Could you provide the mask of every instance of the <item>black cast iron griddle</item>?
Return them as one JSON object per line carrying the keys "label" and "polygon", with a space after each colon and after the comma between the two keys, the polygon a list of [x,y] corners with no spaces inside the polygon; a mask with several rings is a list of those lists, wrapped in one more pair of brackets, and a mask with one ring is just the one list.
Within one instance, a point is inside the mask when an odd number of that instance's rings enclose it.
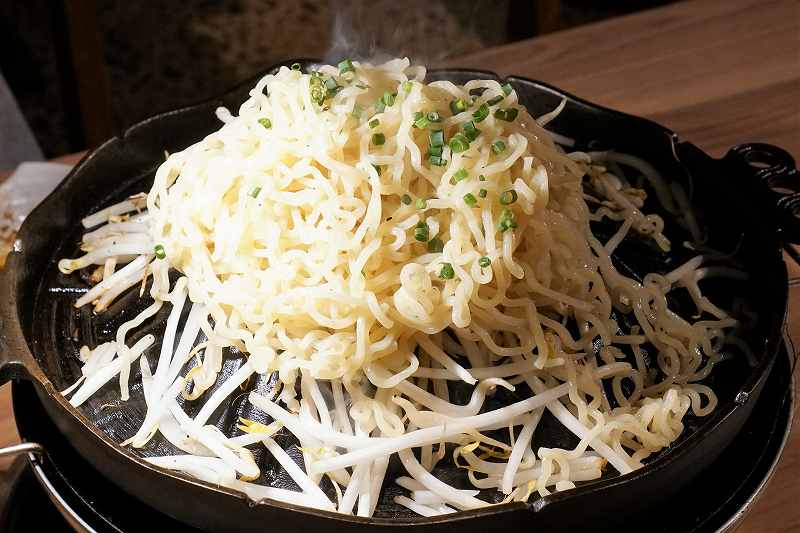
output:
{"label": "black cast iron griddle", "polygon": [[[659,514],[656,521],[634,520],[625,523],[626,529],[656,533],[701,533],[712,532],[734,525],[761,494],[779,459],[790,431],[793,408],[791,377],[793,361],[785,349],[781,349],[778,359],[752,414],[737,438],[708,469],[682,491],[665,502],[664,508],[677,511]],[[13,384],[13,406],[19,432],[24,440],[43,444],[48,456],[36,462],[49,482],[76,515],[96,531],[110,531],[124,533],[147,530],[179,533],[197,531],[122,493],[118,487],[105,478],[77,453],[63,436],[50,430],[49,424],[40,422],[48,417],[31,384],[19,380]],[[46,524],[51,533],[69,531],[61,516],[49,502],[32,473],[28,472],[20,481],[6,504],[4,513],[0,515],[0,530],[9,533],[29,531]],[[599,522],[597,529],[620,531],[619,527],[608,528]]]}
{"label": "black cast iron griddle", "polygon": [[[281,524],[281,531],[297,531],[311,528],[359,530],[398,526],[444,531],[456,524],[465,532],[524,525],[558,531],[621,522],[658,507],[686,485],[724,450],[747,420],[774,363],[786,307],[786,273],[780,246],[800,237],[795,214],[800,204],[794,160],[782,150],[768,145],[741,145],[717,161],[652,122],[594,106],[543,84],[519,78],[509,78],[533,116],[552,110],[565,97],[569,104],[550,127],[577,140],[579,148],[612,148],[642,157],[658,168],[668,181],[681,183],[690,193],[696,216],[708,232],[708,244],[718,250],[735,251],[732,261],[751,275],[749,282],[708,281],[704,291],[719,306],[731,309],[736,298],[744,298],[759,320],[745,336],[758,360],[752,368],[741,354],[730,353],[708,380],[721,401],[714,413],[706,418],[687,417],[684,436],[640,470],[620,478],[611,472],[601,480],[525,504],[517,503],[428,519],[416,517],[394,504],[391,497],[399,491],[390,480],[399,472],[392,466],[374,519],[363,519],[267,501],[253,506],[240,494],[150,466],[140,457],[176,453],[160,436],[141,451],[123,449],[117,444],[135,432],[146,413],[137,368],[132,374],[132,400],[120,404],[117,385],[109,384],[77,411],[57,393],[78,377],[77,348],[110,339],[119,324],[147,305],[132,292],[96,318],[89,309],[73,310],[72,303],[87,284],[79,275],[63,276],[56,270],[57,259],[76,255],[82,217],[131,193],[147,190],[165,149],[171,152],[185,148],[220,127],[212,111],[220,104],[235,110],[254,84],[250,81],[219,99],[157,116],[136,125],[87,156],[68,177],[26,220],[2,277],[4,299],[0,301],[2,327],[0,376],[30,378],[51,420],[85,459],[121,488],[151,506],[185,523],[209,530],[262,531],[265,524]],[[689,237],[652,201],[645,209],[665,216],[668,235],[675,244],[672,253],[663,254],[643,241],[632,240],[620,247],[614,258],[619,269],[632,276],[668,271],[694,255],[679,245]],[[218,411],[210,421],[231,435],[238,416],[270,421],[246,403],[245,389]],[[553,420],[544,419],[536,437],[547,446],[572,447],[577,441]],[[263,475],[259,481],[290,488],[294,484],[266,453],[257,454]],[[448,79],[458,83],[475,78],[494,78],[494,73],[450,70],[430,72],[429,79]],[[128,339],[152,332],[160,340],[166,309]],[[446,465],[434,472],[453,484],[466,483],[464,474]],[[237,369],[244,356],[230,352],[220,382]],[[496,396],[486,408],[526,396],[521,387],[515,395]],[[275,384],[267,377],[250,382],[249,388],[266,392]],[[678,293],[671,304],[685,317],[692,312]],[[160,346],[158,340],[145,355],[153,365]],[[297,453],[290,435],[279,440],[290,453]],[[190,416],[197,412],[202,401],[183,405]],[[595,233],[611,235],[615,228],[600,226]],[[313,68],[314,62],[302,61],[303,68]]]}

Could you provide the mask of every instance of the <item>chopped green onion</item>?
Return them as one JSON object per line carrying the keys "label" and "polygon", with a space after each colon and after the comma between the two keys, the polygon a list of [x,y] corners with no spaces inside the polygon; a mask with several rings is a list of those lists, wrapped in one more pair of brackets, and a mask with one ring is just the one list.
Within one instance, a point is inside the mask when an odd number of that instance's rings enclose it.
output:
{"label": "chopped green onion", "polygon": [[501,89],[504,95],[506,96],[510,95],[513,90],[513,89],[510,83],[507,83],[503,85],[502,84]]}
{"label": "chopped green onion", "polygon": [[396,94],[390,93],[389,91],[385,91],[382,97],[381,96],[381,101],[387,106],[391,107],[394,104],[395,100]]}
{"label": "chopped green onion", "polygon": [[500,203],[503,205],[508,205],[512,204],[517,201],[518,197],[517,193],[514,189],[509,189],[500,194]]}
{"label": "chopped green onion", "polygon": [[415,207],[418,209],[426,209],[427,205],[426,199],[422,198],[417,198],[415,202]]}
{"label": "chopped green onion", "polygon": [[262,125],[265,129],[270,129],[272,126],[271,120],[268,118],[262,118],[258,120],[258,123]]}
{"label": "chopped green onion", "polygon": [[331,92],[335,93],[340,88],[337,82],[333,77],[328,77],[330,78],[325,79],[325,86],[327,90],[329,93]]}
{"label": "chopped green onion", "polygon": [[261,191],[261,187],[257,186],[250,191],[250,195],[252,198],[256,198],[260,192]]}
{"label": "chopped green onion", "polygon": [[416,121],[420,119],[425,116],[425,113],[421,111],[416,111],[418,112],[414,112],[413,117],[414,121]]}
{"label": "chopped green onion", "polygon": [[480,135],[481,131],[475,127],[474,122],[470,121],[462,124],[462,131],[469,141],[474,141]]}
{"label": "chopped green onion", "polygon": [[506,144],[501,140],[499,140],[492,143],[491,148],[492,152],[496,154],[500,154],[506,150]]}
{"label": "chopped green onion", "polygon": [[384,112],[386,106],[382,99],[380,99],[376,102],[375,107],[375,109],[376,113],[380,113]]}
{"label": "chopped green onion", "polygon": [[401,197],[401,202],[405,205],[410,205],[412,201],[411,197],[407,194],[403,194]]}
{"label": "chopped green onion", "polygon": [[514,121],[518,114],[518,110],[515,108],[506,108],[504,109],[499,109],[495,110],[494,114],[495,118],[509,122]]}
{"label": "chopped green onion", "polygon": [[382,167],[378,165],[373,164],[372,166],[376,171],[379,176],[381,175],[382,171]]}
{"label": "chopped green onion", "polygon": [[487,101],[488,105],[492,106],[497,104],[501,102],[504,98],[504,96],[502,95],[498,95]]}
{"label": "chopped green onion", "polygon": [[415,120],[415,121],[413,125],[415,128],[421,129],[425,129],[429,124],[430,122],[424,115]]}
{"label": "chopped green onion", "polygon": [[463,199],[466,204],[471,207],[476,205],[477,204],[477,200],[473,194],[469,193],[468,193],[463,196]]}
{"label": "chopped green onion", "polygon": [[414,237],[417,241],[422,242],[427,242],[429,238],[429,228],[425,222],[419,222],[416,227],[414,231]]}
{"label": "chopped green onion", "polygon": [[301,67],[300,63],[293,63],[291,66],[291,70],[298,71],[302,70],[301,69]]}
{"label": "chopped green onion", "polygon": [[353,110],[351,114],[354,118],[359,119],[361,116],[363,109],[363,107],[357,103],[355,104],[354,105]]}
{"label": "chopped green onion", "polygon": [[404,83],[403,81],[402,87],[403,91],[407,93],[411,91],[413,85],[411,81],[405,81]]}
{"label": "chopped green onion", "polygon": [[444,244],[442,240],[438,238],[432,238],[428,243],[428,251],[432,253],[442,253]]}
{"label": "chopped green onion", "polygon": [[309,87],[311,100],[318,105],[322,105],[327,95],[327,90],[324,83],[320,77],[312,75],[309,82]]}
{"label": "chopped green onion", "polygon": [[487,104],[482,104],[479,108],[472,113],[473,118],[475,122],[480,122],[487,118],[489,114],[489,108]]}
{"label": "chopped green onion", "polygon": [[464,100],[459,98],[450,102],[450,109],[454,115],[461,113],[467,109],[467,102]]}
{"label": "chopped green onion", "polygon": [[164,247],[160,244],[156,244],[154,248],[154,252],[156,257],[159,259],[163,259],[166,257],[166,253]]}
{"label": "chopped green onion", "polygon": [[372,144],[378,146],[384,145],[385,143],[385,135],[382,133],[375,133],[372,137]]}
{"label": "chopped green onion", "polygon": [[481,188],[480,190],[479,188],[479,193],[478,193],[481,198],[486,198],[488,192],[485,188]]}
{"label": "chopped green onion", "polygon": [[455,275],[454,269],[450,263],[442,263],[442,266],[439,275],[440,278],[445,279],[453,279]]}
{"label": "chopped green onion", "polygon": [[485,268],[491,265],[491,261],[488,257],[484,256],[480,258],[479,257],[478,263],[481,268]]}
{"label": "chopped green onion", "polygon": [[370,128],[374,128],[378,126],[379,126],[380,122],[378,119],[373,119],[368,123]]}
{"label": "chopped green onion", "polygon": [[479,175],[478,179],[480,180],[478,181],[486,181],[486,179],[485,175]]}
{"label": "chopped green onion", "polygon": [[468,171],[465,169],[461,169],[454,173],[453,178],[455,182],[459,182],[468,177]]}
{"label": "chopped green onion", "polygon": [[428,151],[428,155],[432,156],[441,157],[443,152],[443,147],[441,146],[430,146]]}
{"label": "chopped green onion", "polygon": [[444,134],[443,130],[434,130],[429,133],[429,142],[430,146],[444,146]]}
{"label": "chopped green onion", "polygon": [[427,115],[427,119],[431,122],[441,122],[442,120],[440,113],[435,110],[430,112]]}
{"label": "chopped green onion", "polygon": [[498,225],[498,228],[502,233],[511,228],[516,228],[517,224],[514,218],[514,212],[507,208],[506,207],[501,214]]}
{"label": "chopped green onion", "polygon": [[338,64],[339,72],[341,74],[343,74],[347,72],[354,72],[355,70],[353,65],[350,59],[345,59]]}
{"label": "chopped green onion", "polygon": [[448,162],[440,156],[434,156],[432,155],[429,159],[429,160],[432,165],[439,166],[445,166]]}
{"label": "chopped green onion", "polygon": [[360,89],[365,90],[369,89],[369,86],[365,84],[361,83],[357,83],[355,86]]}
{"label": "chopped green onion", "polygon": [[458,153],[466,151],[469,147],[469,141],[462,133],[458,133],[452,137],[449,142],[449,145],[453,153]]}

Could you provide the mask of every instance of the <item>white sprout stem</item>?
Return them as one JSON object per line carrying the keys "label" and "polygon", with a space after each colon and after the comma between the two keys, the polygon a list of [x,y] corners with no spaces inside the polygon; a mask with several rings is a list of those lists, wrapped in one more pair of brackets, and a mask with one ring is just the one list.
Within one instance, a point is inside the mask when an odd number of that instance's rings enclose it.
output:
{"label": "white sprout stem", "polygon": [[413,452],[409,449],[403,449],[398,452],[399,457],[407,472],[429,490],[438,495],[446,502],[462,510],[473,509],[487,506],[490,504],[471,496],[465,494],[441,481],[424,469],[414,456]]}
{"label": "white sprout stem", "polygon": [[250,377],[255,371],[248,360],[215,391],[208,399],[195,418],[194,422],[200,425],[204,425],[213,413],[230,394]]}
{"label": "white sprout stem", "polygon": [[[588,435],[590,430],[583,425],[560,401],[549,403],[546,407],[560,422],[577,436],[582,439]],[[609,446],[603,442],[598,437],[589,442],[589,445],[611,464],[622,474],[626,474],[632,471],[632,467]],[[544,383],[537,377],[531,374],[527,374],[523,376],[531,389],[537,393],[546,390]]]}
{"label": "white sprout stem", "polygon": [[341,380],[332,380],[331,385],[334,399],[335,409],[335,417],[339,431],[349,435],[353,435],[353,432],[346,406],[343,393]]}
{"label": "white sprout stem", "polygon": [[370,479],[371,477],[372,463],[367,462],[364,466],[365,470],[365,474],[362,478],[360,483],[358,501],[356,515],[364,517],[369,516],[371,505],[371,486]]}
{"label": "white sprout stem", "polygon": [[87,377],[82,386],[78,389],[70,400],[70,404],[74,407],[78,407],[121,371],[126,362],[129,366],[130,362],[142,354],[155,340],[154,335],[146,335],[130,348],[131,360],[118,357],[104,367],[100,368],[93,374]]}
{"label": "white sprout stem", "polygon": [[374,461],[371,472],[372,476],[370,489],[372,494],[372,497],[368,516],[372,516],[377,506],[380,493],[385,477],[389,462],[389,456],[383,456],[385,457],[380,457]]}
{"label": "white sprout stem", "polygon": [[514,478],[522,460],[524,454],[530,444],[534,432],[543,413],[542,408],[533,412],[523,426],[510,454],[507,465],[503,474],[501,489],[503,493],[507,495],[512,492]]}
{"label": "white sprout stem", "polygon": [[222,485],[228,485],[236,480],[236,471],[223,461],[215,457],[198,457],[191,455],[172,455],[174,456],[150,457],[144,459],[154,465],[165,469],[182,471],[207,482]]}
{"label": "white sprout stem", "polygon": [[187,293],[184,283],[179,286],[176,285],[175,291],[173,294],[172,309],[167,319],[167,323],[163,337],[158,361],[154,375],[154,380],[151,388],[150,403],[159,398],[167,384],[167,379],[170,365],[174,349],[174,342],[183,307],[187,298]]}
{"label": "white sprout stem", "polygon": [[424,485],[412,478],[407,476],[400,476],[395,479],[395,483],[399,486],[406,489],[410,492],[427,490]]}
{"label": "white sprout stem", "polygon": [[112,205],[82,219],[81,222],[84,227],[88,229],[107,221],[110,217],[141,209],[146,205],[146,196],[137,196]]}
{"label": "white sprout stem", "polygon": [[320,501],[320,506],[334,511],[334,505],[317,484],[312,481],[293,460],[272,438],[266,437],[262,441],[271,454],[277,460],[290,476],[307,495]]}
{"label": "white sprout stem", "polygon": [[99,297],[107,290],[124,278],[133,273],[144,269],[148,261],[148,255],[140,255],[133,261],[129,263],[119,270],[115,272],[110,276],[106,277],[75,302],[74,306],[77,308],[93,301]]}
{"label": "white sprout stem", "polygon": [[244,493],[253,501],[258,502],[265,500],[271,500],[286,503],[295,506],[303,506],[316,509],[327,510],[321,503],[304,493],[237,480],[235,480],[226,486]]}
{"label": "white sprout stem", "polygon": [[137,432],[129,441],[134,448],[139,448],[145,445],[151,438],[160,419],[167,409],[170,402],[174,400],[185,387],[185,380],[179,377],[168,389],[165,394],[154,402],[149,404],[145,419]]}
{"label": "white sprout stem", "polygon": [[347,486],[338,509],[340,513],[350,514],[357,500],[359,489],[361,486],[361,481],[367,472],[368,463],[366,462],[355,466],[350,482]]}
{"label": "white sprout stem", "polygon": [[448,514],[456,511],[452,510],[443,512],[432,507],[418,503],[405,496],[400,495],[394,497],[394,502],[424,517],[430,517],[439,516],[443,514]]}
{"label": "white sprout stem", "polygon": [[274,419],[281,423],[298,438],[311,439],[320,439],[332,445],[350,449],[371,446],[385,438],[380,437],[354,436],[334,431],[312,420],[301,420],[296,416],[291,414],[274,402],[252,391],[249,400],[253,405],[264,411]]}
{"label": "white sprout stem", "polygon": [[[566,383],[544,391],[532,397],[499,409],[440,425],[413,431],[398,437],[384,438],[370,446],[337,456],[316,461],[309,467],[312,472],[322,473],[346,467],[367,460],[373,460],[380,456],[395,453],[401,450],[441,442],[461,433],[482,429],[483,427],[510,420],[520,415],[542,407],[568,393],[570,385]],[[255,404],[252,393],[251,402]]]}
{"label": "white sprout stem", "polygon": [[[419,503],[427,505],[432,505],[439,504],[444,502],[443,498],[437,494],[427,489],[411,491],[411,496],[413,500]],[[480,492],[479,490],[472,490],[454,489],[462,494],[469,497],[476,497]]]}
{"label": "white sprout stem", "polygon": [[137,256],[152,252],[152,248],[151,243],[141,243],[133,242],[116,244],[98,249],[90,252],[78,258],[72,259],[63,259],[58,262],[58,268],[63,274],[68,274],[92,264],[103,265],[106,259],[110,257]]}
{"label": "white sprout stem", "polygon": [[206,320],[207,316],[206,308],[201,304],[192,304],[191,308],[183,329],[178,345],[173,354],[171,359],[167,376],[167,382],[170,382],[176,378],[185,364],[189,361],[191,352],[201,328],[201,324]]}
{"label": "white sprout stem", "polygon": [[457,363],[440,348],[433,343],[428,335],[418,333],[415,337],[421,347],[431,358],[439,363],[445,368],[457,375],[460,379],[472,385],[476,383],[476,378],[466,369]]}

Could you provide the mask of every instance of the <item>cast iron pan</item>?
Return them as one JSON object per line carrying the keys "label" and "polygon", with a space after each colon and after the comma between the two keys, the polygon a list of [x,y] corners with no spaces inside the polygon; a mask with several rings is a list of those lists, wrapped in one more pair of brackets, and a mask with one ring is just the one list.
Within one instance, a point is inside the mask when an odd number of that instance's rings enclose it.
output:
{"label": "cast iron pan", "polygon": [[[269,501],[253,505],[242,494],[150,466],[141,457],[179,453],[159,436],[141,450],[127,450],[116,444],[133,434],[146,414],[137,365],[133,365],[131,401],[120,403],[118,386],[112,381],[80,409],[73,409],[59,393],[80,375],[77,353],[80,346],[112,339],[118,325],[146,305],[132,290],[106,312],[96,317],[87,309],[75,310],[71,304],[88,285],[80,275],[63,276],[56,268],[58,258],[75,256],[81,233],[80,218],[131,193],[148,190],[165,151],[181,150],[220,127],[213,110],[220,104],[236,111],[255,82],[247,82],[220,98],[146,119],[90,153],[26,220],[0,279],[0,382],[15,378],[31,380],[52,422],[96,469],[141,501],[189,525],[208,530],[262,531],[271,524],[283,532],[307,529],[367,531],[378,527],[413,527],[429,531],[444,531],[455,525],[466,532],[501,526],[529,526],[553,532],[620,524],[628,517],[654,509],[682,488],[717,457],[735,437],[747,419],[774,363],[787,303],[787,275],[781,252],[783,244],[800,242],[800,192],[794,160],[783,150],[766,144],[738,145],[718,161],[655,123],[593,105],[540,82],[511,77],[510,81],[533,116],[552,110],[565,97],[567,108],[549,127],[576,140],[583,149],[612,149],[640,156],[655,166],[668,181],[680,182],[690,194],[694,212],[707,232],[709,246],[734,254],[730,260],[749,273],[749,282],[708,281],[703,291],[722,308],[732,308],[736,299],[744,299],[758,320],[745,336],[758,361],[752,367],[740,353],[730,352],[708,380],[721,401],[714,413],[704,418],[687,416],[684,436],[641,469],[622,477],[609,472],[603,479],[526,503],[503,505],[436,518],[418,518],[391,502],[398,489],[387,479],[374,519],[363,519]],[[619,269],[638,278],[649,272],[666,272],[694,255],[679,245],[689,236],[651,201],[645,209],[664,215],[674,251],[665,255],[644,241],[634,239],[620,247],[614,258]],[[220,408],[210,420],[228,434],[234,434],[238,416],[269,421],[245,403],[247,390],[269,391],[275,381],[267,376],[250,382],[247,389]],[[536,437],[545,445],[571,447],[577,442],[552,420],[544,419]],[[266,454],[257,453],[264,483],[293,489],[293,482]],[[458,83],[475,78],[498,78],[494,73],[475,71],[430,71],[428,79],[448,79]],[[168,310],[156,316],[128,340],[150,332],[160,340]],[[463,473],[444,463],[434,473],[454,484],[467,483]],[[220,381],[238,368],[245,356],[230,352]],[[684,317],[693,311],[678,293],[671,303]],[[298,453],[289,434],[279,439],[290,453]],[[202,400],[183,404],[190,417],[198,411]],[[158,341],[145,354],[153,365],[160,348]],[[616,228],[599,225],[593,229],[598,235],[610,235]],[[497,396],[487,406],[516,399]],[[402,470],[390,464],[390,480]],[[318,62],[300,61],[305,70]]]}

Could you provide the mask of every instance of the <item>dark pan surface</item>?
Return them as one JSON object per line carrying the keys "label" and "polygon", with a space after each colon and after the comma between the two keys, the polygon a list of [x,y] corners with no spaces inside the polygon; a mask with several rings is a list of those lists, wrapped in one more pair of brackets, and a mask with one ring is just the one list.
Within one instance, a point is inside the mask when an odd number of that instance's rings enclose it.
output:
{"label": "dark pan surface", "polygon": [[[655,166],[668,181],[676,181],[692,192],[696,214],[708,231],[710,246],[726,252],[736,251],[733,260],[752,276],[747,282],[713,281],[703,291],[720,307],[731,309],[734,299],[745,299],[759,320],[746,338],[759,360],[753,369],[740,353],[731,352],[729,360],[718,365],[708,382],[718,394],[721,403],[713,414],[702,419],[688,415],[684,435],[643,469],[626,477],[624,488],[615,478],[587,484],[573,491],[551,495],[533,504],[545,526],[554,516],[567,515],[604,493],[623,498],[627,491],[656,495],[664,490],[660,483],[671,478],[678,489],[724,448],[747,417],[762,384],[772,364],[785,311],[786,273],[768,204],[742,194],[750,185],[753,172],[735,152],[722,161],[712,160],[687,143],[678,143],[674,134],[651,122],[592,106],[549,87],[527,80],[510,78],[524,103],[535,117],[552,109],[566,96],[570,102],[550,128],[577,140],[581,148],[612,149],[640,156]],[[68,387],[80,374],[77,349],[112,339],[117,326],[149,303],[131,291],[104,313],[94,317],[89,309],[74,310],[72,303],[88,285],[80,275],[63,276],[55,266],[59,258],[76,256],[81,233],[80,218],[132,193],[148,190],[164,152],[182,149],[220,127],[212,111],[220,104],[236,110],[253,84],[247,82],[221,99],[159,116],[137,125],[91,154],[30,218],[20,235],[27,243],[24,260],[17,256],[16,288],[22,296],[17,303],[22,331],[44,376],[45,391],[49,380],[58,391]],[[95,446],[112,446],[134,434],[145,415],[138,365],[132,367],[131,400],[120,403],[118,386],[114,379],[82,407],[79,420],[109,438],[84,442],[83,453]],[[638,278],[649,272],[667,272],[694,255],[679,245],[689,237],[651,200],[645,210],[660,213],[667,222],[665,233],[673,242],[673,252],[664,255],[646,242],[635,239],[621,246],[615,258],[619,269]],[[246,403],[247,390],[269,391],[273,384],[267,376],[253,379],[210,419],[228,435],[238,434],[235,424],[239,416],[266,422],[270,421]],[[412,516],[391,501],[400,490],[387,480],[376,516],[423,524],[432,522]],[[571,447],[577,442],[553,420],[544,420],[535,438],[545,445]],[[259,482],[296,489],[285,472],[260,450],[255,454],[263,471]],[[146,333],[155,333],[157,341],[145,354],[153,368],[168,309],[164,309],[129,338],[130,343]],[[158,435],[144,449],[122,452],[142,456],[181,453]],[[428,79],[446,78],[456,82],[481,77],[497,77],[487,72],[433,71]],[[466,475],[446,463],[434,472],[449,482],[467,487]],[[243,361],[242,354],[229,354],[220,381],[235,371]],[[102,452],[115,460],[97,467],[124,472],[125,461],[117,452]],[[672,305],[687,317],[693,310],[678,292]],[[118,479],[121,486],[147,500],[135,481]],[[299,454],[290,435],[278,439],[291,455]],[[598,514],[625,502],[606,498],[607,503],[595,507]],[[485,516],[489,519],[504,508],[494,508],[488,512],[466,513],[459,516]],[[600,237],[611,236],[615,226],[599,226],[594,229]],[[190,416],[200,410],[201,400],[183,405]],[[51,414],[65,408],[62,400],[49,400]],[[73,429],[68,408],[58,427]],[[365,521],[338,516],[342,525],[354,526]],[[136,480],[153,479],[155,472],[136,473]],[[331,516],[309,511],[301,513],[307,518]],[[227,498],[223,494],[201,491],[209,498]],[[402,471],[392,463],[389,479]],[[499,402],[513,401],[515,395],[494,398]],[[189,488],[191,484],[170,481],[171,486]],[[180,508],[165,503],[171,513],[180,514]],[[263,504],[247,512],[258,517]],[[518,388],[516,396],[524,397],[527,391]],[[701,456],[704,464],[690,463]],[[141,468],[128,460],[130,469]],[[525,509],[517,504],[508,509]],[[181,477],[171,473],[171,481]]]}

